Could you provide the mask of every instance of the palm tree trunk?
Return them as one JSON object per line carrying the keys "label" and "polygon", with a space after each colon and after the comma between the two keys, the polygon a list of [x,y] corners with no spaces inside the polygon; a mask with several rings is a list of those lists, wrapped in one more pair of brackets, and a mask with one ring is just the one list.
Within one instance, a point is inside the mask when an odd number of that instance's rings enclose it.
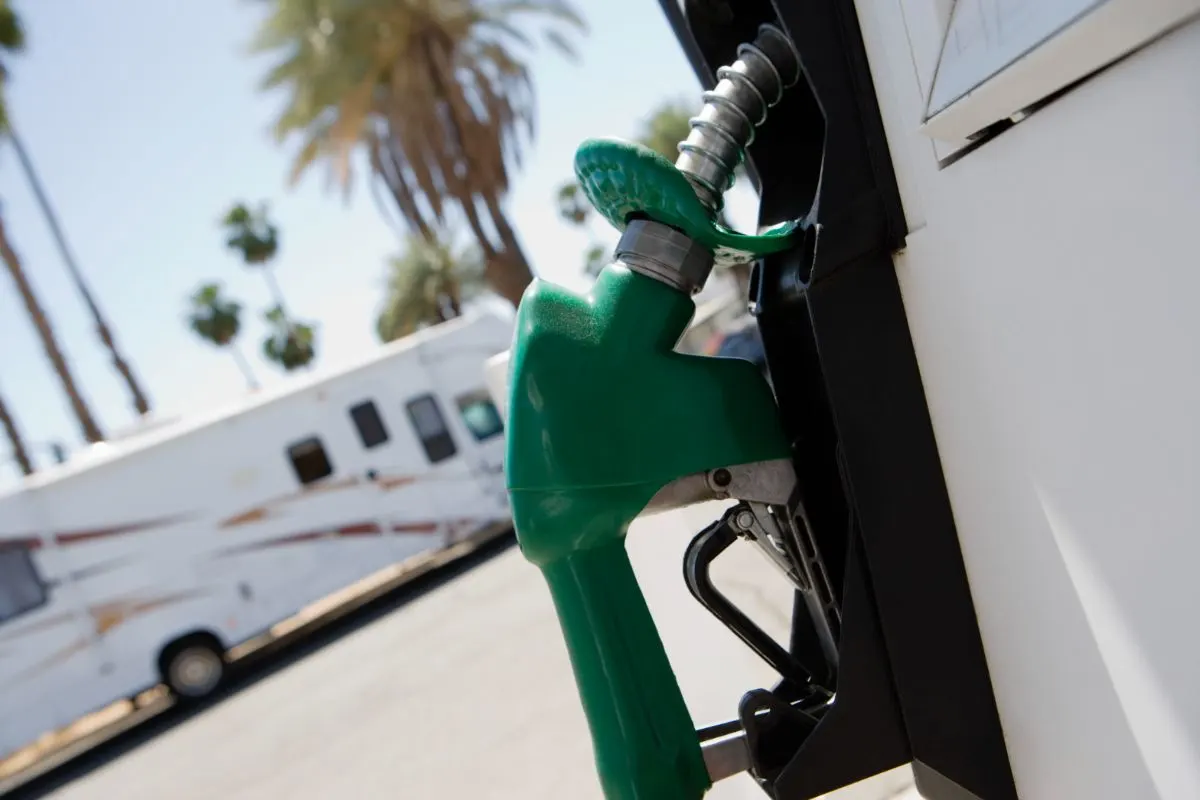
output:
{"label": "palm tree trunk", "polygon": [[[459,204],[466,216],[469,226],[481,249],[484,262],[484,275],[487,282],[498,294],[506,299],[516,307],[530,281],[528,267],[524,266],[524,276],[522,276],[520,265],[510,252],[497,249],[484,229],[472,196]],[[518,250],[517,257],[523,257]]]}
{"label": "palm tree trunk", "polygon": [[462,316],[461,293],[456,283],[446,290],[445,294],[453,319]]}
{"label": "palm tree trunk", "polygon": [[34,474],[34,467],[15,421],[1,395],[0,398],[0,426],[4,429],[6,436],[10,443],[13,457],[17,463],[23,475],[28,476]]}
{"label": "palm tree trunk", "polygon": [[516,235],[496,197],[490,193],[485,193],[485,201],[488,207],[489,213],[502,241],[509,266],[508,274],[505,280],[510,292],[516,292],[515,299],[506,294],[516,307],[519,303],[522,295],[533,279],[533,274],[523,249]]}
{"label": "palm tree trunk", "polygon": [[269,291],[282,314],[289,331],[291,330],[291,318],[287,311],[281,288],[270,264],[262,264],[260,268],[268,285]]}
{"label": "palm tree trunk", "polygon": [[19,260],[8,239],[2,216],[0,216],[0,257],[9,271],[51,363],[62,384],[86,441],[93,443],[103,441],[104,437],[100,428],[85,401],[75,381],[65,357],[57,342],[49,321],[36,297]]}
{"label": "palm tree trunk", "polygon": [[488,261],[493,261],[499,252],[483,227],[481,219],[475,206],[473,197],[469,197],[459,205],[462,209],[474,236],[482,252],[483,257]]}
{"label": "palm tree trunk", "polygon": [[[511,227],[498,206],[497,193],[503,190],[501,176],[489,164],[479,165],[464,130],[464,124],[469,124],[469,117],[461,96],[455,93],[452,72],[445,55],[450,45],[440,49],[430,36],[421,40],[436,95],[448,104],[446,120],[458,152],[464,163],[466,178],[458,180],[451,193],[458,201],[478,242],[483,250],[485,279],[498,294],[517,306],[532,278],[528,263]],[[477,194],[483,198],[501,239],[503,251],[498,251],[484,231],[475,205]],[[444,172],[447,183],[456,178],[452,167]]]}
{"label": "palm tree trunk", "polygon": [[268,263],[263,263],[261,269],[269,288],[269,291],[281,313],[288,342],[294,334],[294,325],[291,317],[287,311],[282,291],[272,266]]}
{"label": "palm tree trunk", "polygon": [[116,344],[112,333],[67,243],[66,238],[27,152],[10,122],[7,133],[50,229],[66,268],[94,320],[98,337],[110,354],[114,366],[127,385],[132,396],[134,406],[139,416],[149,413],[150,405],[146,395],[128,363],[124,358]]}
{"label": "palm tree trunk", "polygon": [[[373,138],[370,141],[370,161],[376,176],[383,181],[403,217],[410,225],[415,226],[422,239],[431,244],[436,243],[437,235],[420,212],[415,198],[406,185],[403,165],[386,145]],[[372,193],[382,214],[382,202],[376,190],[376,184],[371,181]],[[398,227],[397,233],[403,234]],[[385,215],[389,220],[391,215]]]}
{"label": "palm tree trunk", "polygon": [[249,362],[235,343],[231,343],[227,346],[232,354],[234,359],[245,378],[250,391],[256,391],[261,388]]}
{"label": "palm tree trunk", "polygon": [[436,299],[438,322],[445,322],[462,316],[461,300],[456,286],[451,282],[438,290]]}

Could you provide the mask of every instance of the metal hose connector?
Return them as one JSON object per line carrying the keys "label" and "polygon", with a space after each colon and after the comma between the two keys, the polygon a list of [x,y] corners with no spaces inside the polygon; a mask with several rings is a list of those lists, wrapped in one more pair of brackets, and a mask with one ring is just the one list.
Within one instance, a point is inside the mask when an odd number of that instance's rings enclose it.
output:
{"label": "metal hose connector", "polygon": [[689,119],[691,130],[686,140],[678,145],[679,154],[675,165],[686,177],[704,206],[714,215],[723,207],[723,193],[732,186],[735,170],[744,157],[745,149],[753,142],[755,129],[766,121],[767,111],[781,100],[785,90],[798,82],[801,72],[799,55],[787,35],[774,25],[764,24],[759,27],[755,41],[739,45],[735,64],[717,69],[718,83],[714,89],[703,94],[704,105],[698,116]]}

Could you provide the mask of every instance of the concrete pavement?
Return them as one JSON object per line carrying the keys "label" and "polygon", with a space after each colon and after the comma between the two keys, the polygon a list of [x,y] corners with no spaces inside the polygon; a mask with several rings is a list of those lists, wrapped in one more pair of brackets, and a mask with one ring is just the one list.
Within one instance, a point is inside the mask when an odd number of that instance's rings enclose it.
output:
{"label": "concrete pavement", "polygon": [[[162,733],[77,780],[43,795],[58,800],[209,800],[306,800],[412,798],[419,800],[600,800],[586,726],[547,590],[538,573],[512,548],[389,614],[382,616]],[[772,684],[776,676],[689,596],[680,576],[682,551],[693,534],[721,513],[717,503],[638,521],[630,535],[629,551],[698,726],[730,718],[745,689]],[[716,581],[770,633],[783,636],[790,607],[789,589],[749,547],[732,550],[716,572]],[[899,795],[911,782],[903,773],[853,791],[853,800],[878,800]],[[711,800],[760,800],[764,797],[748,778],[740,775],[716,786]]]}

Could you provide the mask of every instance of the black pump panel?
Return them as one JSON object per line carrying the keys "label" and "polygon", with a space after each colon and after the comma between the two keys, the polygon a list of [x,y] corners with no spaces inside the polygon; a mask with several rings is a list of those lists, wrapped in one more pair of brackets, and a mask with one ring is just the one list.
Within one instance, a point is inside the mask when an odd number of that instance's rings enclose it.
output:
{"label": "black pump panel", "polygon": [[[754,302],[781,417],[792,442],[805,512],[845,604],[857,610],[843,624],[836,708],[793,744],[791,762],[779,767],[777,741],[769,777],[757,776],[770,797],[801,800],[909,761],[926,798],[1014,800],[1017,796],[892,255],[903,245],[907,228],[853,0],[659,0],[704,89],[714,86],[716,68],[734,61],[738,44],[752,40],[760,23],[776,23],[792,37],[803,62],[804,78],[769,115],[749,150],[749,173],[760,193],[760,225],[803,218],[805,232],[793,250],[766,258],[756,266]],[[800,654],[809,635],[798,603],[791,651]]]}

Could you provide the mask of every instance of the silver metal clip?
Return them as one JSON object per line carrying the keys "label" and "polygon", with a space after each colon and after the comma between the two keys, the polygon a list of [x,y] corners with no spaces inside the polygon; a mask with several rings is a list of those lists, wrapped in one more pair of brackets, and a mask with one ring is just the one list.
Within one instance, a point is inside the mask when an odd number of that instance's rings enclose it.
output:
{"label": "silver metal clip", "polygon": [[643,514],[652,514],[701,502],[734,499],[741,501],[743,508],[734,516],[733,523],[740,535],[753,543],[802,595],[814,622],[824,655],[834,667],[838,662],[837,640],[841,622],[841,611],[825,565],[796,499],[797,479],[792,461],[785,458],[717,468],[675,479],[658,491],[644,509]]}

